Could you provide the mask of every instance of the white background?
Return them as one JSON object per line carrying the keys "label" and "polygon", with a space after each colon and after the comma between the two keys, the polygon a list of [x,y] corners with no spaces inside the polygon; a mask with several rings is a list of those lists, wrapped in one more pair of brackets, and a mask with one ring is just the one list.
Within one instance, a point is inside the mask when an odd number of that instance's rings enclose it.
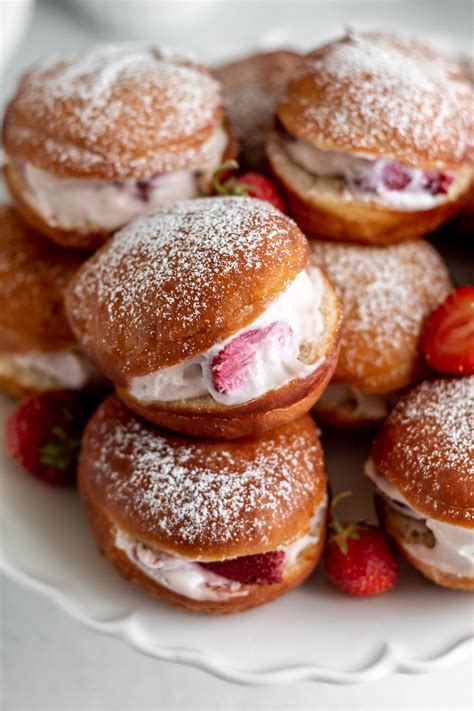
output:
{"label": "white background", "polygon": [[[343,709],[471,709],[473,705],[473,659],[434,675],[417,677],[397,676],[365,686],[343,687],[307,683],[275,688],[244,688],[215,679],[200,671],[143,657],[120,642],[96,635],[69,618],[46,599],[2,578],[1,617],[1,706],[5,711],[43,709],[47,711],[135,709]],[[157,42],[191,47],[204,59],[213,59],[251,49],[258,41],[266,46],[302,43],[308,47],[336,33],[345,25],[400,27],[413,34],[433,36],[438,44],[460,51],[469,50],[472,40],[472,3],[453,0],[342,2],[337,0],[292,2],[238,1],[171,3],[90,0],[86,14],[71,2],[37,2],[32,24],[8,64],[2,54],[2,104],[11,91],[19,72],[34,59],[103,38],[124,35],[144,36]],[[6,46],[6,13],[11,3],[0,0],[0,18],[2,49]],[[209,43],[208,29],[211,25],[214,39]],[[341,619],[334,622],[343,625],[343,609],[341,605]]]}

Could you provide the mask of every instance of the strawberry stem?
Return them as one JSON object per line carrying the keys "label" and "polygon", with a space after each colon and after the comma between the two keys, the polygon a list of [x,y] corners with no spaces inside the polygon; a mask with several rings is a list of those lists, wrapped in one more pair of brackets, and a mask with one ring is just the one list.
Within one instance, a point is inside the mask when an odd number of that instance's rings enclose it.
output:
{"label": "strawberry stem", "polygon": [[[220,195],[225,195],[229,194],[229,190],[226,186],[222,184],[221,179],[222,174],[226,173],[229,171],[233,171],[239,169],[239,163],[235,159],[231,159],[219,165],[214,172],[211,180],[212,186],[216,193]],[[234,194],[242,194],[235,192],[235,188],[233,188]]]}
{"label": "strawberry stem", "polygon": [[328,539],[328,542],[333,542],[338,545],[343,555],[347,555],[348,549],[348,539],[357,540],[361,537],[358,531],[366,529],[366,525],[363,523],[350,522],[342,524],[335,515],[334,510],[341,500],[351,495],[351,491],[347,490],[340,493],[332,499],[330,507],[330,518],[329,527],[331,534]]}

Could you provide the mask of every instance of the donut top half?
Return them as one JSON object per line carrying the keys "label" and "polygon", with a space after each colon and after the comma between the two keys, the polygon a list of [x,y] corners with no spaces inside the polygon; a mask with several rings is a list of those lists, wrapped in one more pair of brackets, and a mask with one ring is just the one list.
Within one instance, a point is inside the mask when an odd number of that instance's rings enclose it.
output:
{"label": "donut top half", "polygon": [[474,527],[474,376],[454,379],[435,379],[424,382],[400,400],[384,424],[373,445],[372,458],[377,471],[388,479],[414,508],[428,517],[455,525]]}
{"label": "donut top half", "polygon": [[419,352],[419,341],[425,319],[446,297],[453,286],[444,260],[427,241],[420,239],[387,246],[369,246],[311,240],[312,262],[326,271],[341,299],[343,314],[340,353],[334,377],[335,382],[344,383],[365,393],[384,393],[404,388],[422,375],[425,366]]}
{"label": "donut top half", "polygon": [[117,385],[126,386],[130,378],[144,375],[182,362],[205,351],[255,320],[275,298],[287,288],[309,262],[309,248],[307,240],[293,221],[267,203],[252,198],[218,197],[175,203],[132,223],[120,231],[90,259],[84,264],[71,283],[66,297],[69,319],[75,335],[98,367]]}
{"label": "donut top half", "polygon": [[205,159],[206,143],[212,133],[223,122],[223,103],[220,86],[207,69],[182,57],[130,44],[100,46],[34,67],[24,75],[6,111],[4,122],[3,139],[7,154],[58,176],[109,179],[137,178],[158,173],[185,169]]}
{"label": "donut top half", "polygon": [[322,450],[313,420],[307,416],[256,438],[248,437],[237,441],[194,439],[163,431],[133,415],[114,394],[103,402],[87,425],[80,457],[79,484],[86,501],[100,510],[113,526],[154,547],[203,560],[212,560],[267,552],[292,541],[305,533],[316,508],[325,501],[326,483]]}
{"label": "donut top half", "polygon": [[428,169],[455,169],[474,162],[474,130],[473,91],[458,63],[441,56],[422,44],[384,33],[352,33],[317,49],[306,56],[295,72],[277,109],[277,118],[282,128],[291,136],[322,150],[339,151],[369,158],[386,156],[410,167]]}

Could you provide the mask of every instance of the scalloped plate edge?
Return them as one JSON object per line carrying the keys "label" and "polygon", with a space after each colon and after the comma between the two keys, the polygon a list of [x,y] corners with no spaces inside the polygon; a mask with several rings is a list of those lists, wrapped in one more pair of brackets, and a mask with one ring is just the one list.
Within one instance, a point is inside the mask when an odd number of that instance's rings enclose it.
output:
{"label": "scalloped plate edge", "polygon": [[394,673],[415,674],[428,673],[463,660],[474,650],[474,636],[468,636],[454,643],[433,657],[425,659],[407,659],[402,648],[390,643],[385,643],[374,655],[373,661],[363,668],[352,670],[336,670],[311,664],[257,671],[250,671],[239,669],[214,661],[198,650],[156,646],[153,641],[145,636],[135,623],[133,612],[111,620],[93,619],[84,615],[79,606],[68,595],[47,581],[43,581],[19,569],[2,554],[0,561],[0,569],[14,581],[26,587],[37,591],[50,598],[61,608],[86,627],[129,643],[136,650],[150,657],[194,667],[229,682],[250,686],[260,686],[292,683],[304,681],[324,682],[334,684],[355,684],[377,680]]}

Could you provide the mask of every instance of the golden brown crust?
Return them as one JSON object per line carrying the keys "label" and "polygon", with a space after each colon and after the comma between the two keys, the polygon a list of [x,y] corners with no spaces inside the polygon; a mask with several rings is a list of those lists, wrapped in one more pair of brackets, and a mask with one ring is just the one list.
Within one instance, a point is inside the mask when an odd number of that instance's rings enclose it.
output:
{"label": "golden brown crust", "polygon": [[430,518],[452,524],[468,527],[474,527],[474,376],[454,379],[435,379],[423,382],[399,401],[385,422],[373,444],[372,458],[377,471],[396,487],[414,509]]}
{"label": "golden brown crust", "polygon": [[401,244],[380,247],[318,241],[311,241],[312,263],[326,270],[341,300],[343,312],[340,355],[333,380],[353,387],[364,393],[384,393],[399,390],[418,380],[427,369],[417,347],[425,318],[444,300],[452,286],[446,266],[437,251],[425,240],[415,240]]}
{"label": "golden brown crust", "polygon": [[250,198],[218,197],[177,203],[132,223],[118,233],[85,264],[68,289],[67,308],[71,326],[82,346],[101,370],[118,386],[127,387],[130,378],[154,372],[159,369],[179,363],[203,352],[255,320],[272,300],[287,288],[308,262],[309,244],[294,222],[267,203]]}
{"label": "golden brown crust", "polygon": [[222,82],[225,104],[228,117],[240,145],[242,166],[255,170],[263,170],[265,163],[265,143],[273,124],[273,115],[277,100],[284,89],[289,78],[301,59],[301,55],[293,51],[277,50],[252,55],[227,63],[216,70],[217,78]]}
{"label": "golden brown crust", "polygon": [[69,281],[84,261],[86,255],[72,253],[53,244],[39,235],[24,222],[11,207],[0,206],[0,353],[19,353],[33,351],[63,351],[75,347],[76,343],[67,321],[63,302],[64,292]]}
{"label": "golden brown crust", "polygon": [[310,520],[317,506],[323,503],[327,484],[322,451],[315,425],[308,416],[258,437],[247,437],[238,441],[194,439],[160,430],[133,415],[114,395],[104,401],[88,424],[84,436],[79,465],[79,484],[83,498],[102,511],[119,529],[153,547],[199,560],[215,560],[267,552],[292,541],[307,532]]}
{"label": "golden brown crust", "polygon": [[7,108],[4,121],[3,139],[6,152],[60,177],[83,177],[113,180],[131,177],[146,177],[158,172],[186,169],[200,164],[206,156],[205,144],[210,135],[224,121],[220,85],[204,67],[179,57],[166,57],[158,51],[124,44],[115,46],[104,45],[32,68],[21,79],[16,93]]}
{"label": "golden brown crust", "polygon": [[163,600],[177,607],[205,614],[227,614],[244,611],[269,602],[285,594],[299,585],[310,575],[321,556],[323,550],[325,537],[325,525],[321,531],[321,534],[316,544],[309,547],[301,553],[296,564],[285,575],[283,582],[269,585],[259,584],[245,586],[247,593],[244,597],[220,601],[200,601],[182,596],[162,586],[144,573],[128,558],[124,552],[115,546],[114,531],[113,526],[106,516],[85,497],[85,502],[90,523],[102,554],[111,562],[122,576],[155,597]]}
{"label": "golden brown crust", "polygon": [[285,196],[291,214],[306,235],[311,238],[321,238],[338,241],[348,241],[380,245],[408,240],[433,231],[456,213],[466,201],[471,181],[472,171],[468,166],[460,170],[445,199],[429,210],[407,211],[399,211],[370,202],[343,199],[342,188],[337,180],[318,178],[307,172],[293,162],[282,148],[277,133],[272,133],[267,146],[267,156],[272,174]]}
{"label": "golden brown crust", "polygon": [[457,62],[447,59],[419,43],[398,38],[394,35],[379,33],[350,33],[343,38],[320,47],[306,56],[290,81],[277,110],[277,117],[289,134],[321,149],[343,151],[360,155],[390,157],[412,167],[453,169],[474,161],[474,145],[472,105],[473,93]]}
{"label": "golden brown crust", "polygon": [[377,497],[377,512],[382,525],[393,540],[397,548],[404,557],[427,578],[438,585],[452,589],[467,591],[474,591],[474,577],[460,576],[444,571],[426,563],[413,555],[412,549],[409,551],[404,544],[403,538],[398,526],[396,518],[392,514],[392,512],[388,504],[379,497]]}

